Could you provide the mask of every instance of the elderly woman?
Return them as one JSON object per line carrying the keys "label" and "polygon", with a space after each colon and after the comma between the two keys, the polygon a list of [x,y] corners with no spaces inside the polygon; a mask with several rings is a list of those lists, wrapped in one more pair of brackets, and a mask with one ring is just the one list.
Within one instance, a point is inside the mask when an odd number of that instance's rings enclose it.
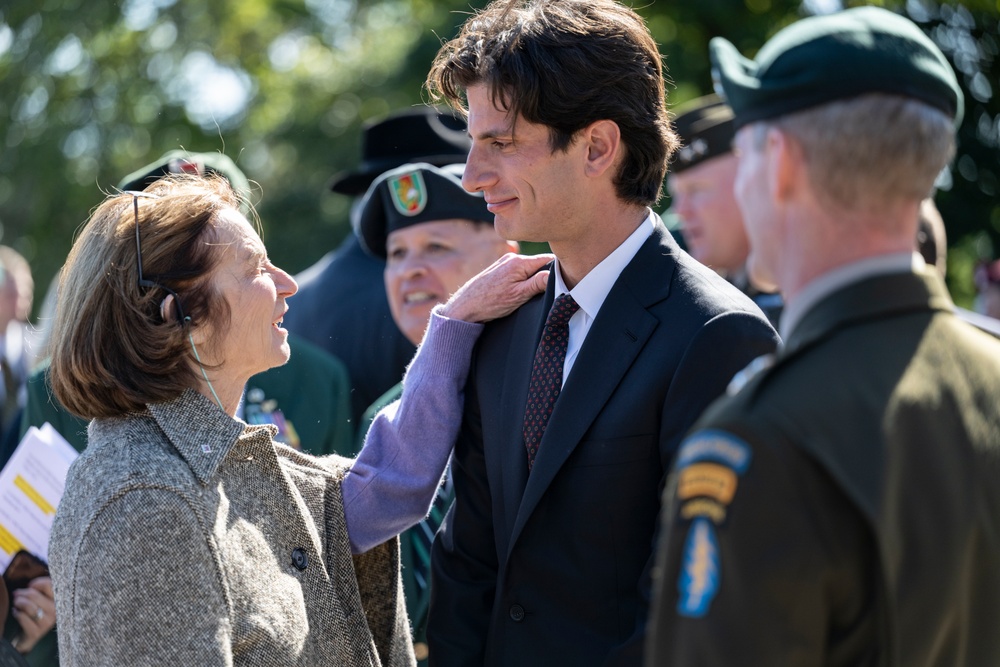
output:
{"label": "elderly woman", "polygon": [[434,316],[421,349],[407,372],[403,399],[378,417],[358,459],[314,458],[273,442],[274,426],[250,426],[235,417],[245,382],[254,374],[287,361],[289,352],[282,320],[297,284],[270,262],[258,234],[239,211],[239,201],[224,180],[176,177],[160,181],[145,192],[114,195],[96,210],[75,243],[63,271],[53,337],[52,384],[57,398],[70,410],[91,420],[88,447],[71,469],[49,542],[63,665],[409,665],[414,661],[400,588],[396,534],[422,518],[428,510],[458,429],[462,390],[473,344],[484,321],[503,316],[544,287],[544,258],[505,257],[457,293]]}

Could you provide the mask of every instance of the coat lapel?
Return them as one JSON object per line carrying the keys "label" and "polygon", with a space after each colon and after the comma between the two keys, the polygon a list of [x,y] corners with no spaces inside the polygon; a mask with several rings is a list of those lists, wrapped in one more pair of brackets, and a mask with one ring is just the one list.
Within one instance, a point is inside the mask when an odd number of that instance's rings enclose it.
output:
{"label": "coat lapel", "polygon": [[[530,475],[526,471],[526,458],[520,462],[528,481],[518,497],[519,505],[508,548],[512,546],[535,508],[562,466],[570,456],[646,344],[659,322],[647,309],[668,296],[675,264],[671,256],[677,247],[661,223],[621,274],[605,300],[589,332],[551,415]],[[530,360],[522,382],[511,386],[520,407],[517,442],[523,443],[523,415],[531,366]],[[553,300],[551,285],[540,318],[535,317],[532,341],[532,358],[548,308]]]}
{"label": "coat lapel", "polygon": [[498,426],[501,430],[498,442],[511,444],[497,449],[500,460],[498,468],[501,473],[500,487],[502,491],[503,514],[506,522],[504,534],[510,534],[522,500],[528,478],[527,455],[524,445],[523,432],[524,416],[528,390],[535,352],[547,314],[554,300],[554,279],[550,279],[548,287],[543,297],[532,300],[517,311],[507,358],[508,365],[503,374],[503,385],[500,393],[502,404],[499,414],[509,416]]}

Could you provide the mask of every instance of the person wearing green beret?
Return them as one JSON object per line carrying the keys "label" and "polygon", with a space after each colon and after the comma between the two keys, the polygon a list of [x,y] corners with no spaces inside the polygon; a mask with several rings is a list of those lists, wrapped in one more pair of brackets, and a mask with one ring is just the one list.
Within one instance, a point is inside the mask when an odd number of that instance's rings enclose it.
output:
{"label": "person wearing green beret", "polygon": [[865,7],[802,20],[779,31],[750,61],[725,39],[711,40],[711,57],[727,101],[735,112],[737,167],[735,191],[750,239],[748,266],[751,278],[778,286],[786,300],[780,328],[784,346],[736,376],[726,396],[708,408],[681,444],[665,490],[645,665],[1000,665],[1000,485],[1000,341],[957,318],[941,277],[914,252],[919,206],[955,153],[955,128],[963,116],[963,98],[953,70],[938,47],[911,21],[884,9]]}
{"label": "person wearing green beret", "polygon": [[[412,163],[386,172],[375,180],[364,197],[355,221],[355,232],[365,250],[385,263],[384,282],[393,320],[406,337],[417,346],[422,340],[434,307],[444,302],[467,281],[508,252],[518,252],[519,244],[501,238],[494,229],[493,218],[481,193],[470,193],[464,190],[461,181],[464,163],[438,167],[425,163]],[[404,593],[413,629],[414,652],[420,665],[426,665],[429,655],[426,637],[426,623],[431,591],[429,584],[430,545],[453,498],[450,479],[446,479],[427,518],[400,536]],[[357,445],[359,452],[369,426],[377,413],[402,396],[402,382],[383,395],[367,410],[361,423]]]}
{"label": "person wearing green beret", "polygon": [[732,192],[737,160],[732,151],[733,129],[733,111],[718,95],[706,95],[677,108],[674,126],[682,145],[671,164],[667,185],[671,199],[671,211],[681,220],[680,231],[688,251],[699,261],[716,271],[752,299],[765,314],[773,326],[777,327],[783,304],[780,294],[771,289],[761,289],[750,281],[745,265],[750,248],[740,211]]}

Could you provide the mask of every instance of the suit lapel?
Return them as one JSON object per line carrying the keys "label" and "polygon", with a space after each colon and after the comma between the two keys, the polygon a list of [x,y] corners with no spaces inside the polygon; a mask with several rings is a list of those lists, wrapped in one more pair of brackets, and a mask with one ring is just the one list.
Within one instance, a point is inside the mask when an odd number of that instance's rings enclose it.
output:
{"label": "suit lapel", "polygon": [[522,306],[517,312],[507,357],[507,366],[503,373],[503,384],[500,395],[502,403],[499,414],[507,416],[499,426],[501,430],[497,443],[511,443],[498,448],[496,452],[500,459],[497,468],[501,473],[500,487],[502,491],[503,514],[506,524],[504,534],[510,534],[522,500],[528,478],[527,459],[523,435],[524,416],[528,390],[535,352],[547,314],[554,300],[554,279],[550,279],[544,298],[535,299]]}
{"label": "suit lapel", "polygon": [[[638,356],[660,321],[646,309],[667,297],[675,265],[671,255],[676,248],[662,224],[658,224],[655,231],[624,270],[609,293],[588,333],[550,418],[530,475],[526,475],[526,458],[520,462],[528,481],[518,497],[519,505],[508,548],[513,545],[531,514],[562,466],[578,444]],[[531,366],[530,360],[522,384],[511,385],[520,406],[517,441],[523,444],[523,415]],[[545,317],[554,297],[547,293],[543,312],[533,331],[532,357]]]}

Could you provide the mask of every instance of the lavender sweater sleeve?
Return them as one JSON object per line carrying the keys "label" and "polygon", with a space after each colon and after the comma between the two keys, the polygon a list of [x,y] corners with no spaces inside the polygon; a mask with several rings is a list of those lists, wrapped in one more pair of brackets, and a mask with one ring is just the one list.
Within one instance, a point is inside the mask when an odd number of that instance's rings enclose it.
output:
{"label": "lavender sweater sleeve", "polygon": [[473,348],[484,325],[441,317],[434,311],[426,335],[404,377],[402,397],[378,413],[368,432],[364,446],[344,480],[342,488],[347,527],[353,553],[363,553],[414,525],[427,515],[456,440],[462,417],[464,390]]}

